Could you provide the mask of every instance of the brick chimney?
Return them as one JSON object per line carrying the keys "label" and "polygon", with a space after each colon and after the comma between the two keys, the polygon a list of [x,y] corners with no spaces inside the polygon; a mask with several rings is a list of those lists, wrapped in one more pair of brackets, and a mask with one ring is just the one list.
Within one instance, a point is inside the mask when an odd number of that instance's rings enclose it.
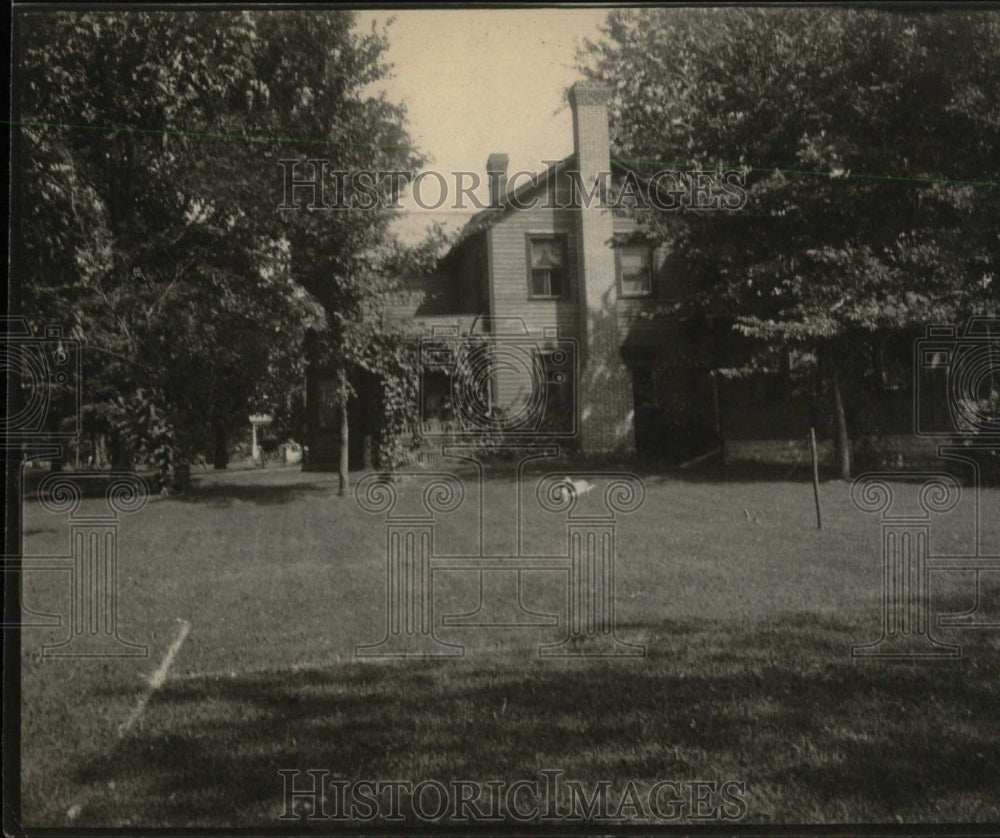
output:
{"label": "brick chimney", "polygon": [[583,192],[576,222],[577,264],[579,268],[579,301],[581,348],[581,377],[577,399],[579,413],[580,447],[583,453],[632,452],[634,448],[632,378],[622,359],[617,316],[617,284],[615,255],[610,243],[613,235],[613,216],[605,201],[587,201],[586,196],[598,184],[610,186],[610,159],[608,114],[609,88],[586,80],[575,84],[568,93],[573,117],[575,166]]}
{"label": "brick chimney", "polygon": [[490,206],[499,206],[506,194],[507,171],[509,160],[508,155],[501,153],[491,153],[487,159],[486,168],[489,184]]}

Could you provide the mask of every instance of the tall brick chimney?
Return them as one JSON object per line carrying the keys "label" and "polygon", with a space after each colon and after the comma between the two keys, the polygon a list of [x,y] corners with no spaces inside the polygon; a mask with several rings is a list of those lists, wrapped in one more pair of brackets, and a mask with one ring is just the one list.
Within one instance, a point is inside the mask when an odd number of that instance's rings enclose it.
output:
{"label": "tall brick chimney", "polygon": [[506,194],[507,171],[509,160],[508,155],[501,153],[491,153],[487,159],[486,168],[489,184],[490,206],[499,206]]}
{"label": "tall brick chimney", "polygon": [[598,184],[610,183],[610,158],[608,112],[609,88],[593,82],[578,82],[568,93],[573,116],[575,164],[583,193],[576,223],[577,262],[580,282],[579,304],[581,345],[581,377],[577,399],[581,449],[583,453],[633,452],[634,448],[632,378],[622,359],[617,318],[617,286],[615,254],[612,248],[613,216],[605,201],[587,201],[585,197]]}

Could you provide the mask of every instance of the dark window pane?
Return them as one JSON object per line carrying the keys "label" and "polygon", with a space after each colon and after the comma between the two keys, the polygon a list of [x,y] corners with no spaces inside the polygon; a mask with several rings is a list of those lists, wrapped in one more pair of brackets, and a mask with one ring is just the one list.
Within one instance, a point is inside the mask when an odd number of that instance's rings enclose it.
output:
{"label": "dark window pane", "polygon": [[529,239],[530,279],[530,292],[532,296],[545,297],[556,297],[563,296],[566,290],[565,271],[566,260],[564,242],[560,236],[534,237]]}
{"label": "dark window pane", "polygon": [[652,253],[651,248],[644,246],[628,246],[620,249],[618,256],[619,274],[622,294],[628,296],[637,296],[651,294],[652,265]]}

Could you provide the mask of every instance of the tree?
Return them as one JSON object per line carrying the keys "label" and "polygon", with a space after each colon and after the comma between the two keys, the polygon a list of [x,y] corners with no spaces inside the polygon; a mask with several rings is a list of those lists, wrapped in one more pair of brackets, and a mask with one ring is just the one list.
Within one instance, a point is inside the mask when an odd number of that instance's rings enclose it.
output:
{"label": "tree", "polygon": [[[253,409],[282,403],[281,378],[301,373],[304,331],[325,316],[335,323],[373,308],[353,304],[379,294],[363,284],[363,255],[386,236],[386,212],[279,213],[283,175],[278,160],[299,154],[328,157],[331,169],[400,168],[417,159],[408,149],[402,110],[369,87],[384,75],[385,34],[358,34],[348,12],[128,12],[27,12],[17,17],[21,62],[15,90],[22,151],[15,165],[20,208],[13,242],[25,313],[39,320],[69,323],[85,344],[91,414],[138,447],[171,452],[163,473],[184,469],[191,452],[215,443],[215,464],[224,465],[226,435]],[[161,428],[160,442],[138,441],[153,424]]]}
{"label": "tree", "polygon": [[450,241],[439,225],[433,225],[419,245],[407,246],[390,237],[359,256],[352,270],[334,287],[327,286],[327,292],[340,295],[336,302],[327,302],[327,329],[313,336],[311,360],[318,365],[335,367],[338,375],[338,399],[340,415],[339,491],[342,496],[348,488],[348,400],[358,395],[351,382],[361,379],[375,383],[375,391],[365,394],[376,401],[374,414],[378,417],[373,438],[373,466],[389,472],[405,460],[404,439],[416,430],[419,380],[416,353],[417,333],[411,324],[396,321],[387,316],[386,304],[401,288],[400,279],[425,274],[432,270]]}
{"label": "tree", "polygon": [[[379,199],[371,206],[351,179],[345,187],[333,182],[333,171],[360,172],[413,171],[423,162],[405,131],[405,110],[381,94],[371,94],[372,84],[382,79],[390,68],[381,60],[388,43],[384,32],[358,37],[350,31],[351,18],[343,15],[282,14],[262,17],[261,24],[271,42],[284,48],[272,51],[260,71],[267,108],[267,130],[287,134],[289,124],[299,125],[301,133],[327,144],[307,156],[327,160],[324,195],[337,195],[338,204],[359,206],[331,211],[303,208],[281,210],[282,234],[289,243],[293,276],[326,311],[326,342],[338,374],[338,398],[341,414],[340,494],[347,492],[347,404],[352,395],[351,375],[361,369],[379,376],[384,393],[394,392],[410,372],[397,367],[404,348],[381,313],[398,280],[396,250],[389,233],[395,199],[392,180],[375,180]],[[289,155],[281,143],[268,148],[273,179],[279,173],[278,160]]]}
{"label": "tree", "polygon": [[841,474],[850,476],[849,407],[862,400],[859,387],[871,354],[866,348],[904,330],[996,310],[996,218],[1000,203],[1000,72],[994,59],[1000,49],[1000,22],[995,15],[968,10],[920,13],[880,10],[727,8],[706,10],[615,10],[609,14],[602,41],[587,44],[579,57],[586,75],[609,82],[614,91],[611,120],[615,155],[645,171],[679,167],[700,170],[741,169],[746,177],[748,201],[740,211],[636,212],[658,239],[670,242],[686,256],[700,280],[700,290],[683,309],[730,319],[736,331],[764,351],[776,345],[806,348],[817,352],[834,401]]}

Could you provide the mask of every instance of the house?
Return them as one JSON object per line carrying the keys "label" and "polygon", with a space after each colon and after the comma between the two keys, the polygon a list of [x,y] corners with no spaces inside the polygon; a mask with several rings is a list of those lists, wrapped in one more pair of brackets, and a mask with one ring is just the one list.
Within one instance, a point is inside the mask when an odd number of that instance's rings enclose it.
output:
{"label": "house", "polygon": [[[715,435],[717,403],[707,363],[676,370],[667,389],[656,378],[657,360],[672,346],[692,343],[691,324],[653,314],[691,289],[682,261],[664,247],[643,241],[636,222],[603,201],[582,194],[611,173],[610,185],[628,176],[628,169],[610,161],[607,88],[583,81],[570,90],[575,154],[515,188],[507,189],[507,155],[493,153],[486,162],[491,204],[471,219],[433,277],[412,280],[391,314],[422,326],[430,350],[477,342],[493,361],[479,366],[482,387],[465,398],[456,391],[455,372],[446,361],[436,366],[427,362],[423,369],[421,417],[430,433],[475,428],[474,412],[480,400],[489,420],[483,428],[542,435],[586,455],[656,454],[662,446],[664,413],[673,406],[700,430],[702,451]],[[333,403],[322,394],[333,389],[329,371],[315,368],[307,382],[310,467],[335,466],[340,446]],[[352,465],[360,467],[364,460],[365,404],[351,408]]]}
{"label": "house", "polygon": [[[575,153],[531,179],[508,184],[507,155],[491,153],[485,163],[491,203],[470,220],[434,275],[411,280],[389,314],[417,326],[422,349],[421,412],[424,433],[435,443],[471,432],[552,441],[586,456],[621,455],[678,462],[717,449],[725,438],[726,459],[808,460],[809,424],[818,423],[822,456],[832,459],[832,418],[818,411],[819,387],[815,361],[794,352],[776,353],[773,370],[729,380],[712,371],[738,365],[742,349],[729,321],[669,315],[669,304],[683,299],[698,287],[681,254],[645,240],[637,222],[610,200],[635,173],[609,157],[608,89],[583,81],[570,90]],[[322,394],[333,391],[328,369],[310,370],[308,433],[312,468],[335,467],[340,446],[333,403]],[[912,390],[888,376],[884,388],[856,410],[878,413],[876,424],[887,437],[906,437],[912,418]],[[372,419],[372,401],[361,397],[350,409],[352,467],[365,465],[365,435]],[[904,351],[895,366],[909,375]],[[355,382],[360,393],[378,382]]]}

